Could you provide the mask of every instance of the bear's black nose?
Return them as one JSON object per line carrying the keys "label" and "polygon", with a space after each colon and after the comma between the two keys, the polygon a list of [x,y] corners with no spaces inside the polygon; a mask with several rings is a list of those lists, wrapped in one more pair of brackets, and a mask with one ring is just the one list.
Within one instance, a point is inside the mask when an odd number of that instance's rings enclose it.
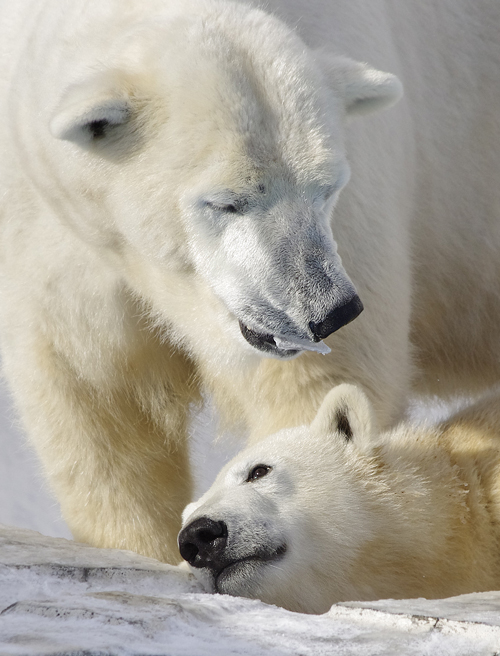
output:
{"label": "bear's black nose", "polygon": [[182,557],[193,567],[202,568],[206,567],[217,571],[220,567],[227,541],[227,527],[225,523],[221,521],[215,521],[207,517],[202,517],[195,520],[182,529],[178,537],[179,550]]}
{"label": "bear's black nose", "polygon": [[358,295],[356,293],[347,303],[335,308],[321,321],[316,323],[311,321],[309,327],[314,336],[316,341],[326,338],[335,331],[354,320],[363,310],[363,305]]}

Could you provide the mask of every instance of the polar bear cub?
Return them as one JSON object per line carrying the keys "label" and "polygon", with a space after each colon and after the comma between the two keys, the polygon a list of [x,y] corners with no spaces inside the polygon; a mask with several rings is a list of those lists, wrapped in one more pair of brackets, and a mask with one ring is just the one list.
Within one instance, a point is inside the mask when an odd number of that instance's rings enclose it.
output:
{"label": "polar bear cub", "polygon": [[343,384],[331,390],[310,426],[283,430],[240,452],[219,474],[211,489],[198,501],[187,506],[179,542],[181,555],[194,567],[204,571],[216,592],[261,599],[298,612],[322,613],[337,601],[420,597],[437,598],[500,587],[500,410],[490,399],[479,402],[436,427],[403,424],[388,433],[378,434],[373,425],[371,406],[365,394],[356,387]]}

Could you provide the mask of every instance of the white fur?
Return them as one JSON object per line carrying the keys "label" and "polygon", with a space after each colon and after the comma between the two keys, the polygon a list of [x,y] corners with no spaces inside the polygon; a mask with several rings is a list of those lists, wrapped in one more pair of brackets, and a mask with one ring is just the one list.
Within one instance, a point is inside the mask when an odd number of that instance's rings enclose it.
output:
{"label": "white fur", "polygon": [[[497,231],[494,216],[498,203],[498,73],[497,4],[450,0],[412,4],[353,0],[269,0],[267,14],[249,3],[233,4],[220,0],[23,0],[3,4],[0,25],[0,137],[2,309],[1,326],[4,368],[24,419],[76,537],[98,544],[127,547],[172,560],[180,512],[190,493],[186,441],[189,410],[208,389],[227,421],[245,425],[254,440],[274,430],[311,419],[328,388],[344,380],[359,383],[369,395],[381,425],[391,425],[403,410],[411,382],[442,393],[498,379]],[[366,308],[360,317],[327,339],[330,354],[306,353],[287,361],[264,357],[241,334],[239,322],[288,344],[312,344],[309,326],[356,289]],[[390,106],[401,96],[401,86],[394,73],[406,84],[406,99],[391,111],[350,121],[350,117]],[[414,376],[412,350],[420,367]]]}
{"label": "white fur", "polygon": [[[429,426],[402,424],[389,433],[379,434],[373,422],[370,404],[359,388],[342,384],[329,392],[311,425],[282,431],[239,453],[219,474],[211,488],[198,501],[187,506],[183,514],[184,528],[179,537],[182,552],[206,581],[209,590],[260,599],[299,612],[322,613],[337,601],[419,597],[438,598],[497,588],[500,583],[498,551],[500,508],[500,415],[497,395],[484,399],[435,428]],[[225,524],[224,544],[207,537],[207,520]],[[252,481],[250,474],[258,465],[269,467],[267,474]],[[184,551],[187,543],[199,550]],[[200,521],[202,542],[198,541]]]}

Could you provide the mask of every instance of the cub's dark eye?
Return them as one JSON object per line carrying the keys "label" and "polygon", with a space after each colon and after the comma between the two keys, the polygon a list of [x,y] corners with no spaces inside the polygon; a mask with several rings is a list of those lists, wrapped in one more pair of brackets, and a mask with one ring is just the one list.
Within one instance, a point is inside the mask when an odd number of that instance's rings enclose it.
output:
{"label": "cub's dark eye", "polygon": [[250,482],[261,478],[267,475],[272,469],[272,467],[267,465],[259,464],[250,471],[246,482]]}

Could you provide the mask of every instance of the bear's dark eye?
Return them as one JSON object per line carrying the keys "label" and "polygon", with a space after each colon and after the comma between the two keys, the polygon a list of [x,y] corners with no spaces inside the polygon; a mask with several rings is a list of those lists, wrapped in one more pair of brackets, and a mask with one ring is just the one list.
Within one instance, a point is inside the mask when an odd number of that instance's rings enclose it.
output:
{"label": "bear's dark eye", "polygon": [[265,476],[272,470],[272,467],[267,465],[259,464],[250,471],[246,482],[250,482],[256,480]]}

